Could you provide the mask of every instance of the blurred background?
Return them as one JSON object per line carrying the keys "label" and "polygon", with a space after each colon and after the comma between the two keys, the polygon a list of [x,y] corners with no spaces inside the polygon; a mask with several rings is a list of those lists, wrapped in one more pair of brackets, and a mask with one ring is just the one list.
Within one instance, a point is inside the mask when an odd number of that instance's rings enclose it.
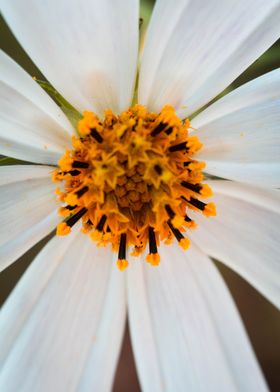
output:
{"label": "blurred background", "polygon": [[[280,391],[280,312],[243,279],[218,261],[215,262],[226,282],[236,303],[254,349],[271,391]],[[131,346],[128,329],[127,327],[114,384],[114,392],[135,392],[140,391]],[[0,304],[2,304],[35,256],[53,234],[51,234],[27,252],[16,262],[0,274]],[[280,39],[259,59],[246,70],[226,91],[227,92],[252,79],[280,66]],[[4,21],[0,18],[0,32],[1,40],[0,47],[33,76],[43,80],[44,78],[16,41]],[[141,5],[141,34],[145,32],[153,5],[154,0],[144,0]]]}

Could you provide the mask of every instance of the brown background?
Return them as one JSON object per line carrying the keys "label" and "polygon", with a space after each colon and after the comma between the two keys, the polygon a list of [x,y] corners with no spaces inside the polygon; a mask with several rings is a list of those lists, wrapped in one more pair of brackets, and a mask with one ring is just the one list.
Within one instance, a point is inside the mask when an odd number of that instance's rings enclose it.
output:
{"label": "brown background", "polygon": [[[280,312],[271,304],[267,301],[254,289],[246,282],[228,268],[217,262],[217,265],[225,280],[239,309],[242,318],[259,361],[271,390],[276,392],[280,390],[280,338],[279,334],[280,328]],[[141,391],[136,373],[128,330],[127,327],[114,384],[114,392],[134,392]],[[20,277],[39,250],[46,242],[48,238],[43,240],[24,255],[15,263],[0,274],[0,304],[4,302],[10,292]],[[233,88],[249,80],[280,66],[280,43],[279,41],[256,62],[242,75],[235,81],[231,87]],[[0,47],[13,58],[33,76],[43,77],[14,39],[4,22],[0,18],[0,30],[1,42]],[[146,13],[143,20],[147,21]]]}

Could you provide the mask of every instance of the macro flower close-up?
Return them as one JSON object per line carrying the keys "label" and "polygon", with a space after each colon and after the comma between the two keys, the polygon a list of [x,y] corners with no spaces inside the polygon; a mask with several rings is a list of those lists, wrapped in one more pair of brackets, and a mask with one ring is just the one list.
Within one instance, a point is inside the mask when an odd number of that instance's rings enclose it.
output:
{"label": "macro flower close-up", "polygon": [[0,51],[0,204],[2,220],[0,242],[0,271],[8,268],[37,243],[52,233],[47,243],[33,260],[3,305],[0,317],[0,390],[4,392],[112,391],[127,321],[140,386],[142,391],[235,391],[254,392],[267,391],[268,387],[233,298],[216,264],[217,260],[237,273],[276,307],[280,306],[280,257],[279,238],[280,212],[280,69],[274,69],[233,89],[227,88],[280,38],[280,0],[157,0],[144,29],[139,0],[0,0],[0,8],[4,19],[21,46],[43,75],[41,80],[31,76],[4,51]]}

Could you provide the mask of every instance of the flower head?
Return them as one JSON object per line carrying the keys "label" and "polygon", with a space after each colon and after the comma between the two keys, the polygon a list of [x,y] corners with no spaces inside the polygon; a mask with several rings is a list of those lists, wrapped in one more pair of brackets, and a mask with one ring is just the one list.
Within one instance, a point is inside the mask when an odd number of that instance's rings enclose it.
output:
{"label": "flower head", "polygon": [[205,203],[198,199],[212,196],[210,186],[201,183],[203,176],[201,172],[204,164],[193,159],[193,155],[201,148],[201,144],[196,136],[189,135],[190,122],[186,119],[183,123],[176,115],[175,110],[169,106],[164,107],[159,114],[148,112],[144,106],[137,105],[117,116],[110,111],[106,111],[103,121],[91,112],[86,112],[78,124],[79,138],[74,136],[72,141],[73,149],[67,151],[58,163],[59,167],[51,176],[55,182],[63,181],[65,190],[59,193],[60,200],[67,204],[59,210],[65,220],[57,225],[57,235],[69,234],[72,226],[82,219],[84,232],[88,233],[99,245],[111,244],[113,250],[119,250],[118,265],[122,271],[128,264],[126,257],[126,246],[134,246],[133,255],[138,255],[144,251],[149,242],[149,252],[146,259],[152,265],[158,265],[160,258],[156,247],[159,240],[170,243],[173,235],[184,250],[189,247],[190,241],[182,233],[188,228],[195,227],[195,223],[188,215],[188,210],[196,210],[207,216],[215,215],[215,207],[213,203]]}
{"label": "flower head", "polygon": [[[248,83],[211,104],[212,99],[220,93],[279,37],[279,1],[158,0],[139,56],[139,5],[137,0],[13,0],[0,0],[1,11],[19,41],[49,82],[40,82],[59,104],[59,107],[42,88],[4,53],[0,52],[0,138],[1,154],[17,159],[17,166],[1,166],[1,208],[2,228],[0,248],[1,267],[5,268],[56,227],[58,233],[38,255],[5,304],[0,319],[0,389],[11,391],[108,391],[112,384],[127,313],[142,390],[193,391],[265,391],[266,386],[232,299],[210,256],[220,260],[244,277],[276,305],[280,304],[278,231],[280,222],[279,199],[279,155],[280,71],[276,70]],[[112,250],[96,247],[94,241],[101,245],[112,244],[121,274],[112,262]],[[176,245],[161,246],[160,259],[157,249],[161,239],[168,242],[175,237],[185,252]],[[127,255],[128,245],[134,245],[133,255]],[[218,213],[214,219],[204,218],[215,214],[215,205]]]}

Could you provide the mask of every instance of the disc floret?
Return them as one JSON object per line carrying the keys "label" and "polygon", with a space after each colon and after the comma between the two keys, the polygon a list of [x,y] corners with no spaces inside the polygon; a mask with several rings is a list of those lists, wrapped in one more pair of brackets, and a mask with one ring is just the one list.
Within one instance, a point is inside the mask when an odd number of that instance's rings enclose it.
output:
{"label": "disc floret", "polygon": [[59,168],[53,173],[53,180],[63,182],[64,188],[58,191],[60,200],[65,204],[60,210],[60,214],[66,219],[57,226],[57,235],[67,235],[75,223],[81,220],[83,232],[88,233],[97,244],[103,246],[110,244],[114,250],[119,252],[117,264],[121,270],[127,268],[126,249],[129,245],[134,247],[132,254],[136,256],[142,253],[149,243],[149,252],[146,260],[152,265],[159,265],[160,259],[157,249],[160,242],[170,243],[175,236],[182,249],[188,249],[190,242],[185,235],[186,231],[195,227],[195,222],[187,214],[193,210],[198,211],[207,216],[215,215],[215,204],[200,201],[213,193],[207,184],[202,184],[204,163],[194,160],[193,156],[202,146],[198,138],[188,134],[191,128],[189,120],[181,121],[171,106],[165,106],[159,114],[148,111],[144,106],[136,105],[117,116],[107,109],[103,120],[91,112],[85,112],[78,125],[79,137],[74,136],[72,140],[73,150],[67,150],[58,163]]}

